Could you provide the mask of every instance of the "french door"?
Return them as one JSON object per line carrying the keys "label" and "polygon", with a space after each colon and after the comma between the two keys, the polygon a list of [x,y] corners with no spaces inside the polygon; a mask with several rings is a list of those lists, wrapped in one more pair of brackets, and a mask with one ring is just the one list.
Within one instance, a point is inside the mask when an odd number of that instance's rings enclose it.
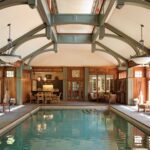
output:
{"label": "french door", "polygon": [[89,93],[93,93],[97,95],[98,97],[98,93],[101,93],[110,92],[110,80],[113,79],[113,75],[89,75],[89,84],[88,91]]}
{"label": "french door", "polygon": [[67,95],[68,100],[83,100],[84,98],[84,92],[83,81],[68,81],[68,87],[67,85],[68,90]]}

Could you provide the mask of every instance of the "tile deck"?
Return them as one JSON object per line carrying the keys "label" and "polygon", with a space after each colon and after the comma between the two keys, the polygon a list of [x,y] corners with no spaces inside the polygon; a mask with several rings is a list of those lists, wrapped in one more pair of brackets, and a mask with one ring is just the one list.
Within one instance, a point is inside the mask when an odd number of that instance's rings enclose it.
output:
{"label": "tile deck", "polygon": [[132,118],[146,125],[146,126],[150,127],[150,112],[144,112],[142,111],[138,112],[138,108],[135,106],[131,106],[117,105],[113,105],[112,107],[127,115]]}

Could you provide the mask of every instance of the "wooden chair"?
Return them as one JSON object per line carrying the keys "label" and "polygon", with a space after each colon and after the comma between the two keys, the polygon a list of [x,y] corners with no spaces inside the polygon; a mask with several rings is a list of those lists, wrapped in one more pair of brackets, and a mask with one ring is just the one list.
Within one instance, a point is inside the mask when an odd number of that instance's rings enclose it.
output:
{"label": "wooden chair", "polygon": [[110,94],[109,100],[109,104],[114,103],[116,103],[117,97],[117,95],[115,94]]}
{"label": "wooden chair", "polygon": [[7,88],[4,95],[4,97],[3,101],[0,105],[2,106],[3,110],[4,113],[6,109],[7,106],[10,112],[10,97],[9,90]]}
{"label": "wooden chair", "polygon": [[37,95],[37,101],[38,105],[40,102],[44,103],[44,96],[43,92],[38,92]]}
{"label": "wooden chair", "polygon": [[60,92],[58,96],[57,95],[53,95],[52,99],[52,103],[59,103],[60,102],[60,98],[62,93]]}
{"label": "wooden chair", "polygon": [[150,101],[146,101],[146,103],[140,104],[139,102],[138,107],[138,111],[139,113],[140,109],[143,109],[144,113],[145,112],[148,110],[150,110]]}
{"label": "wooden chair", "polygon": [[49,103],[47,102],[51,103],[52,99],[52,93],[50,92],[45,92],[44,97],[45,95],[45,103]]}
{"label": "wooden chair", "polygon": [[30,103],[33,103],[31,102],[36,103],[36,97],[37,96],[33,95],[30,91],[29,97]]}
{"label": "wooden chair", "polygon": [[98,99],[97,93],[96,92],[93,92],[89,93],[88,97],[89,95],[89,100],[92,101],[97,101]]}

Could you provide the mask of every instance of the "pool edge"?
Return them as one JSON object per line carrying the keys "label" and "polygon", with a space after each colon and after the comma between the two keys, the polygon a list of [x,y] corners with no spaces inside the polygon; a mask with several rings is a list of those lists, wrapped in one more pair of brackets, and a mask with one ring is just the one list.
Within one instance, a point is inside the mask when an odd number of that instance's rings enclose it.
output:
{"label": "pool edge", "polygon": [[40,110],[40,107],[36,107],[36,108],[30,111],[22,116],[18,119],[17,119],[11,123],[9,124],[5,127],[1,129],[0,130],[0,136],[4,135],[5,134],[12,129],[22,122],[30,116],[36,112]]}
{"label": "pool edge", "polygon": [[131,117],[125,113],[111,106],[110,105],[110,110],[114,112],[125,119],[138,128],[142,130],[146,133],[150,134],[150,127],[149,127],[141,122],[132,117]]}

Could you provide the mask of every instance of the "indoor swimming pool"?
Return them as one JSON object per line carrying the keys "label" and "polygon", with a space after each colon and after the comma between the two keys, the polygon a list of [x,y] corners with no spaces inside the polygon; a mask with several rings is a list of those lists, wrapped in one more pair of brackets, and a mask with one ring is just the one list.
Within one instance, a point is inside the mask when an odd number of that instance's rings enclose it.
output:
{"label": "indoor swimming pool", "polygon": [[150,147],[150,136],[145,133],[128,122],[121,117],[110,111],[99,110],[93,109],[69,110],[58,109],[56,110],[41,110],[34,114],[16,127],[0,138],[0,150],[128,150],[138,148],[143,148],[144,150],[148,150]]}

